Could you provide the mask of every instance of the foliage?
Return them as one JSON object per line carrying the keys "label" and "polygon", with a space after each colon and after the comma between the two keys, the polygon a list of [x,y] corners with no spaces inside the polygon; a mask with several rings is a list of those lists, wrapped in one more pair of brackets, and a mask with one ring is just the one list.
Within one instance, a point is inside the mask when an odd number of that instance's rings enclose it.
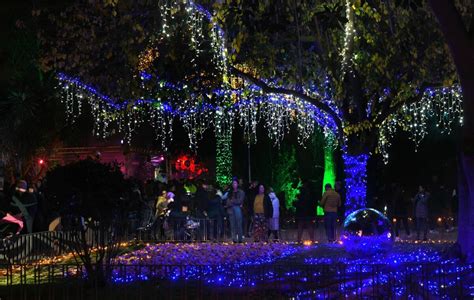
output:
{"label": "foliage", "polygon": [[3,156],[12,176],[22,176],[31,179],[27,174],[31,172],[32,163],[37,150],[43,147],[47,148],[60,133],[64,119],[63,114],[64,110],[54,98],[54,81],[51,74],[43,73],[38,67],[36,58],[38,54],[39,48],[34,29],[34,22],[26,21],[17,21],[15,29],[11,29],[9,38],[5,43],[6,60],[3,66],[7,79],[0,95],[0,142]]}
{"label": "foliage", "polygon": [[[41,25],[40,39],[43,51],[40,56],[41,66],[44,70],[61,71],[78,77],[85,82],[93,85],[105,94],[115,99],[161,98],[165,99],[171,95],[165,94],[156,95],[163,88],[164,81],[191,86],[182,93],[190,94],[205,87],[210,89],[220,83],[217,67],[212,61],[212,47],[208,29],[209,23],[203,20],[194,30],[189,30],[191,20],[186,17],[182,4],[164,10],[162,1],[108,1],[96,0],[84,2],[77,2],[61,10],[49,10],[42,12],[38,18]],[[199,45],[193,47],[194,34],[202,31],[203,37],[198,41]],[[152,79],[144,83],[141,72],[152,75]],[[165,17],[171,18],[174,22],[167,21]],[[166,26],[166,35],[161,32]]]}
{"label": "foliage", "polygon": [[275,162],[274,173],[273,188],[277,194],[281,192],[285,194],[286,207],[290,210],[294,210],[292,203],[296,200],[296,196],[297,196],[302,185],[302,181],[297,175],[297,166],[295,148],[293,146],[289,147],[282,148],[278,155],[276,163]]}
{"label": "foliage", "polygon": [[67,211],[71,204],[75,206],[73,213],[78,216],[89,218],[103,222],[111,222],[116,213],[122,209],[123,204],[120,198],[124,195],[126,186],[123,175],[117,165],[111,165],[100,163],[98,160],[89,159],[77,161],[63,166],[59,166],[49,171],[46,176],[45,195],[49,202],[56,204],[61,211]]}
{"label": "foliage", "polygon": [[125,212],[126,204],[122,197],[127,186],[123,176],[117,165],[107,165],[92,159],[86,159],[63,166],[58,166],[47,173],[45,189],[45,196],[50,203],[55,204],[60,211],[62,225],[64,230],[71,230],[71,236],[67,243],[76,256],[81,260],[87,271],[87,275],[90,283],[102,285],[106,283],[108,268],[112,260],[120,252],[120,231],[125,221],[123,217]]}
{"label": "foliage", "polygon": [[[235,63],[254,66],[260,76],[277,79],[297,92],[301,92],[301,86],[311,83],[321,86],[328,79],[335,92],[334,99],[343,127],[340,133],[347,137],[348,152],[371,152],[376,144],[378,127],[389,115],[404,103],[416,102],[421,98],[417,90],[430,86],[450,85],[457,80],[454,68],[440,33],[428,7],[423,4],[405,5],[392,1],[347,1],[340,0],[322,1],[306,1],[282,0],[275,3],[271,1],[261,1],[229,0],[216,4],[217,18],[223,23],[229,39]],[[321,101],[314,97],[313,102]]]}

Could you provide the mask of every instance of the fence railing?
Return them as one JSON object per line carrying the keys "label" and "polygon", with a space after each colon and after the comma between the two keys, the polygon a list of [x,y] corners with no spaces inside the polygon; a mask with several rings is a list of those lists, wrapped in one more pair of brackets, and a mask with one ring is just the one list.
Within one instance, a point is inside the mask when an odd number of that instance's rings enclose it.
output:
{"label": "fence railing", "polygon": [[[221,225],[214,219],[204,219],[192,218],[189,223],[186,219],[177,220],[169,219],[164,227],[162,223],[156,223],[151,226],[144,226],[140,227],[136,230],[125,229],[121,230],[104,230],[100,231],[89,229],[86,232],[86,240],[91,246],[96,245],[107,244],[107,240],[122,241],[139,240],[149,242],[195,242],[218,241],[227,241],[230,237],[229,227],[224,221]],[[7,239],[0,240],[0,262],[5,261],[16,264],[33,262],[43,258],[66,254],[72,251],[70,245],[79,238],[77,231],[57,231],[53,232],[40,232],[29,234],[17,235]],[[281,240],[296,240],[296,231],[282,229],[279,235]],[[315,236],[316,240],[325,240],[326,236],[320,219],[316,224]],[[250,226],[245,225],[244,233],[248,233]],[[339,233],[339,226],[335,232]],[[304,235],[304,238],[309,238],[309,236]]]}
{"label": "fence railing", "polygon": [[84,280],[86,273],[84,267],[76,265],[38,265],[32,266],[22,265],[13,267],[10,265],[0,266],[0,299],[63,299],[67,300],[84,299],[185,299],[254,298],[343,299],[472,299],[472,266],[453,272],[453,266],[448,264],[403,264],[394,266],[361,264],[353,265],[297,265],[288,263],[284,264],[244,266],[199,266],[169,265],[112,265],[107,268],[107,285],[101,285],[98,281]]}
{"label": "fence railing", "polygon": [[[189,242],[193,241],[204,242],[211,240],[226,240],[228,235],[223,226],[219,226],[215,220],[211,219],[199,219],[195,218],[188,220],[184,219],[180,220],[169,220],[165,230],[161,227],[145,226],[133,231],[121,230],[99,230],[87,229],[85,233],[85,239],[88,245],[92,247],[99,246],[106,246],[109,241],[125,241],[136,240],[160,242],[168,241],[175,242]],[[71,245],[78,242],[82,238],[79,231],[48,231],[17,235],[1,240],[0,241],[0,262],[8,262],[12,264],[17,264],[33,262],[42,259],[66,254],[73,251]]]}

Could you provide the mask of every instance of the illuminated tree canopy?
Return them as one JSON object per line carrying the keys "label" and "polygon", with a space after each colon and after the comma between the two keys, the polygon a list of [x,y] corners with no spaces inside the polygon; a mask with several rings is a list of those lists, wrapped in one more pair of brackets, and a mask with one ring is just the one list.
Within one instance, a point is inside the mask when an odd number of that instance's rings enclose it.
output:
{"label": "illuminated tree canopy", "polygon": [[353,209],[365,205],[366,161],[375,152],[380,152],[387,160],[391,137],[399,130],[407,131],[417,144],[425,136],[429,118],[434,117],[438,125],[448,132],[462,122],[461,94],[454,67],[434,18],[424,4],[405,6],[389,1],[300,1],[290,0],[270,1],[232,0],[215,2],[201,1],[201,6],[189,0],[170,0],[151,3],[143,1],[90,1],[86,4],[75,4],[59,14],[49,14],[45,29],[40,36],[45,46],[41,61],[43,68],[56,70],[63,92],[62,97],[72,118],[81,112],[81,102],[86,101],[92,105],[98,135],[106,136],[114,125],[124,132],[129,142],[134,131],[145,121],[152,123],[164,147],[170,136],[173,119],[178,116],[187,131],[192,148],[207,128],[213,124],[218,135],[224,124],[231,129],[235,121],[239,122],[247,135],[255,135],[256,123],[262,119],[270,137],[278,144],[293,126],[297,130],[299,143],[304,143],[314,132],[315,127],[321,127],[327,139],[337,142],[344,152],[349,204]]}

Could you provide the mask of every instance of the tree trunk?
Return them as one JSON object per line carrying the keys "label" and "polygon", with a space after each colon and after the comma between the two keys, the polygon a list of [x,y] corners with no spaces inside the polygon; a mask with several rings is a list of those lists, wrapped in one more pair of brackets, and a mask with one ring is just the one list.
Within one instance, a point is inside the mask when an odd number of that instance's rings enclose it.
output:
{"label": "tree trunk", "polygon": [[216,134],[216,181],[219,186],[222,187],[231,182],[232,176],[232,131],[219,134]]}
{"label": "tree trunk", "polygon": [[356,210],[361,208],[365,208],[367,203],[367,165],[369,154],[364,153],[356,155],[345,154],[343,155],[345,178],[346,193],[345,206],[345,214],[346,216]]}
{"label": "tree trunk", "polygon": [[92,288],[100,288],[106,286],[107,282],[105,269],[104,266],[100,263],[92,263],[85,265],[85,267],[87,274],[87,285]]}
{"label": "tree trunk", "polygon": [[464,114],[463,137],[461,147],[458,156],[458,197],[459,201],[458,220],[458,242],[461,247],[462,254],[471,262],[474,261],[474,76],[463,76],[461,80],[463,92],[463,102]]}
{"label": "tree trunk", "polygon": [[444,1],[430,0],[429,3],[440,25],[440,28],[450,49],[451,54],[458,73],[462,89],[463,97],[464,121],[461,148],[458,159],[458,187],[459,199],[458,242],[461,247],[461,251],[470,261],[474,261],[474,243],[472,240],[474,237],[474,71],[473,67],[474,61],[474,36],[472,20],[471,21],[471,28],[467,29],[462,19],[461,15],[454,5],[454,1]]}
{"label": "tree trunk", "polygon": [[474,155],[465,155],[461,152],[458,159],[458,195],[459,199],[458,222],[458,242],[461,247],[461,251],[469,261],[474,261],[474,209]]}
{"label": "tree trunk", "polygon": [[[322,194],[324,194],[325,190],[325,185],[330,183],[332,187],[335,188],[336,174],[336,167],[334,157],[334,151],[332,146],[327,144],[327,140],[324,146],[324,171],[322,189]],[[324,215],[324,212],[322,207],[318,205],[317,208],[317,215],[320,216]]]}
{"label": "tree trunk", "polygon": [[336,173],[333,150],[331,146],[325,145],[324,148],[324,174],[323,179],[322,192],[324,193],[325,189],[325,185],[329,183],[334,188],[336,177]]}

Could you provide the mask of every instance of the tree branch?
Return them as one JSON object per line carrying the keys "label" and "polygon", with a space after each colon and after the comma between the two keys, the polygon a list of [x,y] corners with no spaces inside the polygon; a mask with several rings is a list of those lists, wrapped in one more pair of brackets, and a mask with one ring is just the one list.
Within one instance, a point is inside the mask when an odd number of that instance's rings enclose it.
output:
{"label": "tree branch", "polygon": [[338,129],[339,134],[342,134],[342,123],[340,119],[336,113],[326,104],[322,102],[318,99],[314,98],[302,93],[291,89],[271,87],[263,81],[252,76],[232,66],[230,68],[232,73],[246,80],[251,82],[262,89],[266,93],[282,94],[287,95],[293,96],[300,99],[308,102],[314,105],[321,110],[327,113],[334,121]]}
{"label": "tree branch", "polygon": [[380,124],[384,121],[391,115],[395,113],[405,105],[408,105],[419,101],[424,93],[420,93],[419,95],[412,97],[406,101],[402,101],[392,106],[387,105],[383,108],[381,113],[379,114],[374,118],[372,123],[375,125],[379,125]]}
{"label": "tree branch", "polygon": [[466,64],[466,62],[473,61],[474,59],[472,40],[470,40],[468,31],[464,23],[460,14],[455,6],[454,1],[448,1],[428,0],[429,3],[440,25],[441,30],[451,51],[453,59],[459,74],[462,76],[467,73],[471,72],[472,66],[471,64]]}
{"label": "tree branch", "polygon": [[398,103],[392,106],[390,105],[385,106],[382,108],[382,112],[375,117],[372,122],[375,125],[381,124],[384,120],[392,114],[397,112],[403,105],[408,105],[414,103],[415,103],[421,100],[424,94],[427,87],[440,86],[442,85],[437,85],[425,83],[420,86],[419,91],[420,89],[420,93],[415,96],[412,97],[405,101],[398,102]]}

